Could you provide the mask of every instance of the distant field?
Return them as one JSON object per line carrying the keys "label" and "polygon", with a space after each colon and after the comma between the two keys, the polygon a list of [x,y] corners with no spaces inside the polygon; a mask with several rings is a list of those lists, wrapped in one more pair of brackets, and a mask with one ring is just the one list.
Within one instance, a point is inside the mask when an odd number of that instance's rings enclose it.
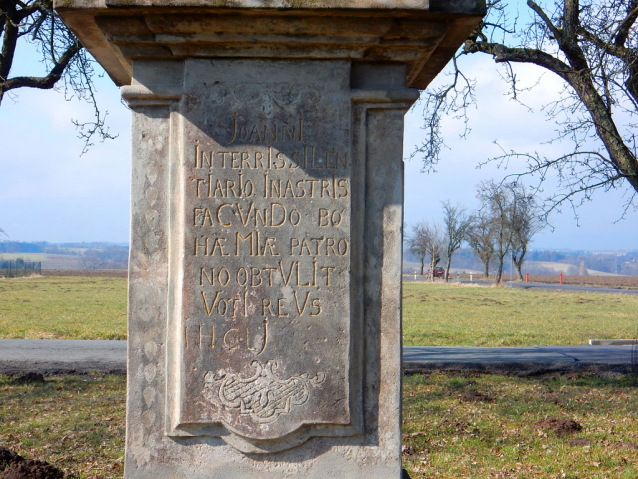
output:
{"label": "distant field", "polygon": [[45,253],[0,253],[0,260],[11,260],[22,259],[26,261],[45,261],[48,255]]}
{"label": "distant field", "polygon": [[[638,289],[638,276],[626,276],[605,274],[601,276],[595,275],[586,276],[572,275],[563,275],[563,284],[568,285],[590,286],[623,289]],[[552,275],[529,275],[529,281],[535,283],[559,284],[560,280],[559,273]],[[472,274],[473,281],[483,281],[484,279],[482,274]],[[470,274],[460,274],[460,280],[470,280]],[[510,277],[509,272],[503,278],[503,282],[509,282]],[[487,280],[493,282],[493,275]],[[515,276],[513,281],[518,282],[518,280]],[[456,274],[452,279],[456,280]]]}
{"label": "distant field", "polygon": [[83,257],[78,255],[66,255],[42,253],[0,253],[0,260],[11,260],[22,259],[26,261],[37,261],[42,262],[42,269],[81,269],[83,266]]}
{"label": "distant field", "polygon": [[403,327],[404,345],[411,346],[527,346],[585,344],[589,339],[600,338],[612,339],[625,338],[635,338],[638,333],[638,296],[634,296],[597,293],[583,293],[511,289],[503,287],[403,282]]}
{"label": "distant field", "polygon": [[[611,288],[638,289],[638,276],[591,276],[563,275],[563,284],[587,286],[598,286]],[[530,281],[554,284],[559,284],[559,275],[530,275]]]}
{"label": "distant field", "polygon": [[67,277],[35,277],[27,278],[0,279],[0,338],[57,339],[126,339],[127,323],[126,311],[127,297],[127,278]]}
{"label": "distant field", "polygon": [[42,274],[44,276],[64,276],[87,277],[111,277],[128,278],[128,269],[95,270],[69,270],[43,269]]}

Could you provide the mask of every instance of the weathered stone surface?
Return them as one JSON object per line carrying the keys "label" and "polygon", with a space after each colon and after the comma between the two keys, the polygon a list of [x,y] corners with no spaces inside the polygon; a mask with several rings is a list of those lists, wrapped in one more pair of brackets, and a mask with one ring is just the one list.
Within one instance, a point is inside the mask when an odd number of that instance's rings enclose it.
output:
{"label": "weathered stone surface", "polygon": [[[175,300],[169,328],[184,334],[169,336],[169,350],[182,361],[169,385],[173,411],[171,435],[200,434],[227,437],[228,433],[253,440],[271,440],[293,434],[305,425],[351,425],[351,400],[360,416],[360,365],[350,356],[360,349],[351,342],[352,330],[360,328],[360,317],[351,314],[351,179],[349,69],[348,62],[280,62],[253,60],[191,60],[184,64],[185,97],[180,107],[182,156],[172,193],[182,208],[173,215],[172,241],[176,245],[174,267]],[[350,427],[333,433],[350,435],[361,432]]]}
{"label": "weathered stone surface", "polygon": [[283,2],[239,1],[221,5],[217,2],[189,2],[130,0],[99,2],[83,0],[56,0],[55,5],[67,24],[77,35],[118,85],[129,85],[132,81],[131,62],[140,59],[230,58],[311,59],[339,59],[360,62],[399,62],[407,66],[407,87],[424,89],[444,66],[460,44],[465,40],[484,12],[484,2],[479,0],[438,1],[434,2],[408,0],[344,2]]}
{"label": "weathered stone surface", "polygon": [[482,7],[477,1],[434,2],[364,0],[360,2],[262,2],[258,0],[218,3],[109,1],[101,4],[81,0],[56,3],[60,13],[118,84],[133,113],[133,161],[126,464],[125,478],[349,478],[384,479],[401,477],[401,277],[403,181],[402,142],[404,113],[419,96],[414,87],[426,87],[479,19]]}

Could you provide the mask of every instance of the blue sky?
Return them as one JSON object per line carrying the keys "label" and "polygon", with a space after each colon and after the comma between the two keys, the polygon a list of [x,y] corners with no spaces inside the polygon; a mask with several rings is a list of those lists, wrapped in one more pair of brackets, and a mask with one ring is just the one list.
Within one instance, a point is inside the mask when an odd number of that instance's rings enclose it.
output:
{"label": "blue sky", "polygon": [[[66,100],[63,92],[23,90],[4,100],[0,110],[0,225],[12,240],[64,242],[69,241],[100,241],[127,242],[129,237],[130,113],[120,102],[118,90],[107,77],[97,80],[100,108],[108,111],[111,130],[119,135],[117,139],[95,144],[86,155],[80,156],[83,146],[70,119],[89,121],[92,114],[89,106],[74,99]],[[470,209],[478,207],[474,196],[477,182],[487,179],[501,180],[505,173],[494,166],[476,169],[478,161],[497,155],[499,151],[494,142],[523,151],[542,149],[549,154],[561,151],[561,145],[543,146],[543,142],[552,135],[554,127],[539,111],[542,104],[559,91],[560,83],[546,74],[541,85],[526,96],[525,102],[534,108],[534,114],[506,99],[504,87],[488,57],[470,61],[469,75],[481,76],[478,108],[471,111],[472,133],[467,140],[458,140],[460,125],[449,119],[444,123],[450,149],[445,151],[437,173],[423,175],[418,159],[406,162],[405,219],[409,226],[421,220],[441,221],[441,201],[449,200],[463,204]],[[580,208],[580,227],[570,211],[552,216],[554,231],[547,230],[537,236],[533,248],[608,250],[638,249],[638,213],[629,211],[625,220],[617,222],[623,212],[621,191],[597,194],[593,201]],[[407,114],[404,154],[407,158],[422,137],[420,112],[417,108]],[[538,73],[527,67],[519,68],[520,77],[533,83]],[[524,170],[524,165],[513,165],[508,172]],[[20,67],[27,71],[31,65],[25,64]]]}

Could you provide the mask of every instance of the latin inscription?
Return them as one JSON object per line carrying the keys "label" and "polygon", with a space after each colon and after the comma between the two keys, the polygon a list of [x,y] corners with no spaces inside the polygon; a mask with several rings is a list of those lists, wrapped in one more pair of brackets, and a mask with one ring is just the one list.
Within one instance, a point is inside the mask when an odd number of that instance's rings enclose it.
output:
{"label": "latin inscription", "polygon": [[[308,424],[350,425],[350,263],[353,248],[350,229],[352,195],[348,97],[323,93],[324,85],[296,90],[288,85],[268,84],[265,88],[247,83],[234,90],[231,79],[212,88],[193,85],[199,96],[214,96],[214,115],[199,101],[187,101],[184,106],[185,129],[180,179],[182,238],[179,307],[181,314],[177,335],[181,365],[177,424],[223,425],[235,433],[254,439],[273,439],[286,436]],[[197,74],[191,78],[205,78],[213,73]],[[324,121],[331,114],[337,118]]]}
{"label": "latin inscription", "polygon": [[[216,148],[203,148],[204,141],[197,139],[192,146],[192,156],[187,187],[194,202],[189,208],[188,222],[192,235],[192,246],[187,253],[196,258],[197,268],[195,301],[200,304],[196,316],[214,323],[186,324],[184,340],[187,346],[191,335],[197,336],[195,344],[211,348],[220,347],[232,351],[243,348],[261,355],[268,346],[267,324],[275,318],[319,318],[325,312],[322,307],[335,284],[347,285],[347,278],[337,278],[350,272],[332,260],[347,258],[350,252],[349,231],[340,228],[349,215],[350,180],[337,175],[349,169],[348,153],[322,149],[317,146],[304,144],[301,150],[278,151],[271,145],[227,152],[223,147],[239,141],[258,142],[284,140],[303,141],[303,118],[298,119],[294,126],[239,123],[233,116],[230,141]],[[220,320],[244,318],[259,318],[259,323],[244,331]],[[293,235],[277,235],[277,229],[293,228]],[[251,331],[260,330],[260,340],[250,343]],[[263,295],[273,289],[279,291],[284,286],[287,294]],[[210,331],[210,340],[201,341],[201,330]],[[330,207],[317,206],[315,200],[322,200]],[[325,175],[316,179],[307,172]],[[228,260],[239,259],[239,263]]]}

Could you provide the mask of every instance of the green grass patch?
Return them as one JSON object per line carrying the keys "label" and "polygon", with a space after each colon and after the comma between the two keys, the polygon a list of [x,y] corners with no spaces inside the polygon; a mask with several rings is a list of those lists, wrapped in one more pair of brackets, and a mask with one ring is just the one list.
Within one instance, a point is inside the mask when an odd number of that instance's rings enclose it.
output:
{"label": "green grass patch", "polygon": [[636,338],[638,324],[638,296],[600,293],[583,293],[513,289],[502,287],[485,287],[453,284],[404,282],[403,287],[403,330],[404,344],[408,346],[537,346],[586,344],[589,339],[602,338],[609,339]]}
{"label": "green grass patch", "polygon": [[[519,378],[487,375],[468,375],[432,374],[407,376],[404,383],[403,420],[404,465],[413,479],[434,477],[451,478],[530,478],[534,477],[579,478],[638,478],[638,389],[630,387],[625,377],[606,380],[594,377]],[[575,421],[583,429],[563,436],[552,429],[538,427],[534,424],[548,418]]]}
{"label": "green grass patch", "polygon": [[127,278],[93,277],[31,277],[29,278],[0,278],[0,338],[57,339],[126,339],[127,329]]}
{"label": "green grass patch", "polygon": [[[405,282],[403,292],[404,344],[410,346],[526,346],[583,344],[594,338],[634,338],[638,328],[638,296],[611,294],[528,290],[433,283]],[[127,279],[104,277],[35,277],[8,279],[0,278],[0,338],[113,339],[126,339],[126,309]]]}
{"label": "green grass patch", "polygon": [[74,478],[81,479],[88,478],[101,479],[122,477],[124,448],[126,376],[90,376],[47,378],[45,382],[22,385],[15,384],[10,378],[0,376],[0,446],[9,448],[26,458],[46,461],[68,473]]}

